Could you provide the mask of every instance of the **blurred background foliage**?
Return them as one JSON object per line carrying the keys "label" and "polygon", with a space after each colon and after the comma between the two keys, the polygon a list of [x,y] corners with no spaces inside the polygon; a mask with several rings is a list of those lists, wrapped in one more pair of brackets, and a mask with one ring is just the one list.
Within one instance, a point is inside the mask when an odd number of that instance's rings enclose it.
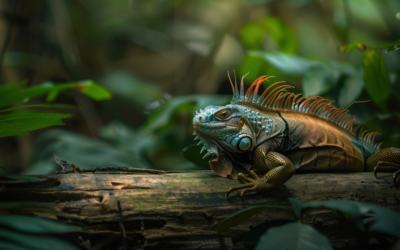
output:
{"label": "blurred background foliage", "polygon": [[[43,88],[50,85],[61,90],[47,92],[35,98],[25,98],[1,108],[2,110],[30,105],[37,105],[52,101],[53,113],[59,109],[56,104],[73,105],[78,109],[58,110],[60,119],[65,113],[74,114],[71,118],[63,119],[64,126],[53,127],[31,131],[25,136],[0,137],[0,165],[11,173],[48,174],[60,169],[53,161],[53,153],[66,160],[82,167],[126,166],[162,169],[208,169],[207,161],[200,158],[199,149],[193,142],[191,121],[195,110],[211,105],[223,105],[229,102],[232,92],[225,72],[235,69],[238,78],[250,71],[245,83],[249,84],[260,75],[276,75],[276,81],[285,81],[296,87],[295,92],[309,96],[318,95],[335,101],[336,106],[343,108],[358,100],[373,100],[368,103],[352,105],[350,115],[357,115],[358,124],[370,131],[378,131],[382,135],[376,140],[384,142],[383,147],[400,147],[400,86],[399,82],[400,50],[400,0],[219,0],[155,0],[149,1],[127,0],[63,0],[51,1],[5,0],[1,1],[0,33],[1,88],[6,88],[10,82],[25,82],[24,88]],[[83,83],[94,87],[85,91],[76,85]],[[69,88],[62,88],[60,83],[69,84]]]}

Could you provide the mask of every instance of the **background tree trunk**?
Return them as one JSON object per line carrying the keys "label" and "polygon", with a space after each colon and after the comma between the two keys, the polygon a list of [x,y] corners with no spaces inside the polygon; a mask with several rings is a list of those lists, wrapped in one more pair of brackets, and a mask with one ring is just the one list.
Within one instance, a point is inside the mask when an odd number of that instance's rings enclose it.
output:
{"label": "background tree trunk", "polygon": [[[376,204],[394,210],[400,210],[400,190],[393,187],[391,174],[384,174],[377,180],[372,173],[312,173],[296,174],[285,185],[265,193],[249,193],[242,202],[238,193],[232,193],[227,201],[225,192],[231,187],[241,184],[240,181],[219,177],[211,171],[192,171],[155,173],[74,173],[42,176],[46,181],[35,183],[29,183],[22,181],[2,180],[1,184],[5,187],[1,192],[1,201],[24,201],[46,203],[49,207],[19,207],[8,212],[19,214],[34,214],[57,220],[85,226],[88,232],[78,234],[85,240],[89,239],[93,243],[111,241],[113,237],[119,240],[122,226],[126,234],[127,246],[141,248],[144,244],[146,249],[227,249],[233,246],[231,238],[247,231],[252,227],[268,220],[294,220],[290,216],[282,212],[269,210],[256,215],[241,225],[233,228],[221,235],[216,234],[215,226],[225,218],[235,212],[253,205],[274,205],[290,208],[289,197],[308,202],[327,200],[353,200]],[[347,222],[338,212],[330,210],[311,210],[304,218],[303,222],[312,224],[329,238],[333,246],[338,249],[354,249],[355,239],[349,237]],[[369,242],[372,245],[379,245],[377,239],[371,238]],[[117,209],[119,201],[121,210]]]}

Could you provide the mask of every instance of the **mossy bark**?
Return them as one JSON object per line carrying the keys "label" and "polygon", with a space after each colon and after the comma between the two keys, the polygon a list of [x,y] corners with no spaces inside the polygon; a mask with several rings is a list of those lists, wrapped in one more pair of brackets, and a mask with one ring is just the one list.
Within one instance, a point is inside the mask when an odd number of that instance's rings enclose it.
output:
{"label": "mossy bark", "polygon": [[[255,226],[267,220],[288,220],[295,219],[282,212],[276,211],[265,211],[253,217],[241,225],[233,228],[221,235],[216,234],[215,227],[220,221],[235,212],[247,207],[257,205],[272,205],[290,208],[289,197],[308,202],[327,200],[354,200],[376,204],[389,209],[400,210],[400,190],[393,187],[391,176],[383,173],[382,178],[376,179],[372,173],[312,173],[296,174],[285,185],[264,193],[249,193],[244,199],[244,204],[236,192],[226,199],[226,191],[231,187],[241,184],[239,181],[220,177],[210,171],[187,171],[185,172],[145,173],[75,173],[41,176],[46,181],[29,183],[21,181],[4,180],[0,181],[4,188],[1,192],[0,201],[21,201],[38,202],[49,205],[45,207],[23,206],[5,212],[19,214],[33,214],[84,226],[88,229],[81,236],[92,241],[92,245],[110,236],[118,237],[121,233],[121,222],[125,231],[128,246],[140,248],[145,244],[145,249],[229,249],[232,245],[231,238],[247,231],[251,226]],[[305,216],[303,222],[312,224],[329,238],[336,249],[352,249],[354,241],[343,228],[347,225],[345,219],[335,211],[325,210],[313,210]],[[377,240],[371,239],[370,244],[377,244]],[[121,210],[117,209],[120,201]]]}

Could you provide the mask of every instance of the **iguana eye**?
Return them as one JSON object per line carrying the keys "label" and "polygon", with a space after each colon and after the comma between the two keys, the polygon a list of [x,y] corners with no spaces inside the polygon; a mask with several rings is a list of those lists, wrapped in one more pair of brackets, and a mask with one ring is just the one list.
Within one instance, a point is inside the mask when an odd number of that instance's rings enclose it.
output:
{"label": "iguana eye", "polygon": [[228,117],[231,113],[227,110],[224,110],[220,112],[217,114],[218,117],[223,119]]}

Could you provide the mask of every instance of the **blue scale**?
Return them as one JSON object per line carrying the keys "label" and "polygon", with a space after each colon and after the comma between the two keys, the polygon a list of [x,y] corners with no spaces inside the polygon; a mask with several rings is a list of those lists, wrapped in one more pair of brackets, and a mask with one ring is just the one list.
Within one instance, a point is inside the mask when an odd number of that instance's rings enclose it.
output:
{"label": "blue scale", "polygon": [[232,136],[226,139],[227,144],[228,143],[232,143],[231,142],[234,138],[234,136]]}
{"label": "blue scale", "polygon": [[271,128],[271,124],[268,124],[268,128]]}
{"label": "blue scale", "polygon": [[261,122],[257,122],[258,125],[261,126]]}
{"label": "blue scale", "polygon": [[231,145],[235,147],[236,147],[239,141],[239,138],[235,138],[231,141]]}
{"label": "blue scale", "polygon": [[267,136],[269,133],[269,131],[268,131],[265,132]]}

